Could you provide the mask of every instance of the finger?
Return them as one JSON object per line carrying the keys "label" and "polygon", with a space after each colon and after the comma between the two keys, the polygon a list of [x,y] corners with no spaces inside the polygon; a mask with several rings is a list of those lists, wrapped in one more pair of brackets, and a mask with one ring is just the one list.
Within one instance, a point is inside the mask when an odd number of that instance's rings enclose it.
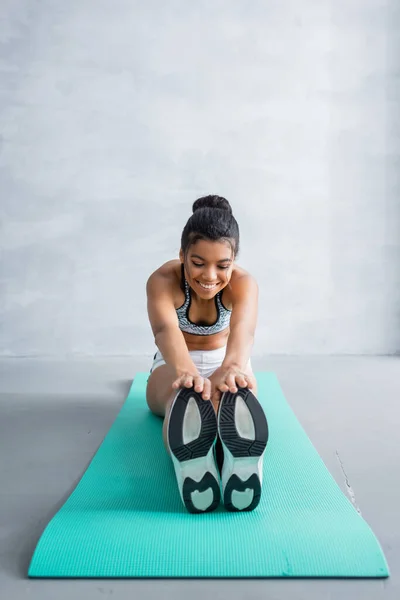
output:
{"label": "finger", "polygon": [[179,378],[172,383],[172,388],[175,389],[179,389],[177,388],[181,387],[181,378]]}
{"label": "finger", "polygon": [[248,379],[248,387],[249,389],[253,389],[255,387],[255,383],[252,377],[249,376]]}
{"label": "finger", "polygon": [[184,386],[187,388],[189,388],[193,386],[193,377],[189,375],[187,375],[184,380]]}
{"label": "finger", "polygon": [[237,374],[239,375],[236,375],[236,382],[238,386],[243,387],[247,387],[248,383],[248,381],[245,375],[241,374]]}
{"label": "finger", "polygon": [[229,392],[229,387],[226,383],[225,381],[220,381],[220,382],[216,384],[215,389],[219,390],[221,392]]}
{"label": "finger", "polygon": [[201,393],[203,390],[204,384],[204,380],[201,376],[197,376],[195,377],[194,378],[194,387],[195,391]]}
{"label": "finger", "polygon": [[232,394],[233,393],[237,392],[237,389],[235,381],[235,375],[233,374],[229,374],[226,379],[226,383],[229,388],[229,390]]}
{"label": "finger", "polygon": [[257,386],[257,381],[253,373],[250,377],[249,375],[249,379],[251,383],[252,388],[256,388]]}
{"label": "finger", "polygon": [[220,390],[223,394],[223,392],[227,392],[229,391],[229,387],[226,383],[222,383],[217,386],[218,390]]}
{"label": "finger", "polygon": [[205,378],[204,380],[203,387],[203,391],[202,396],[204,400],[209,400],[211,397],[211,382],[209,379]]}

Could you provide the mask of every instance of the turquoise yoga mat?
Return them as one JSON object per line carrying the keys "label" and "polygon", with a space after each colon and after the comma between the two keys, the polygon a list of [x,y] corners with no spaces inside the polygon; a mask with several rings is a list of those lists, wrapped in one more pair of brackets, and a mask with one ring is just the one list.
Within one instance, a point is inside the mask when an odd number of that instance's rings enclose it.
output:
{"label": "turquoise yoga mat", "polygon": [[165,451],[162,440],[162,419],[150,412],[144,399],[148,373],[138,373],[135,378],[127,399],[110,430],[73,493],[47,526],[36,547],[28,572],[30,577],[255,577],[386,577],[390,574],[381,547],[370,528],[336,484],[284,398],[276,376],[272,373],[257,373],[258,397],[268,417],[270,436],[264,459],[263,491],[260,505],[253,512],[229,513],[222,504],[215,512],[197,515],[188,513],[182,504],[177,487],[172,462]]}

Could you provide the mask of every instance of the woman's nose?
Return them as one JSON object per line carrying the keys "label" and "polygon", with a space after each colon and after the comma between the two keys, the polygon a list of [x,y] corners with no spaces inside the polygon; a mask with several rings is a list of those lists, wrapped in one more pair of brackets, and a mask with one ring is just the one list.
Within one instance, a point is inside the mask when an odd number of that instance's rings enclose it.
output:
{"label": "woman's nose", "polygon": [[211,268],[207,268],[205,271],[204,275],[206,280],[210,282],[214,282],[216,279],[216,273],[215,269]]}

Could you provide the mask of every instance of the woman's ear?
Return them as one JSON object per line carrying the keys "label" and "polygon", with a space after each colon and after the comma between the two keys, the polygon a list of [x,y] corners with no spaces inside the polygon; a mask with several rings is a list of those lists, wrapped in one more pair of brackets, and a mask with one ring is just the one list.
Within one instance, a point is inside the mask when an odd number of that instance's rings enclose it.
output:
{"label": "woman's ear", "polygon": [[180,261],[183,265],[184,263],[184,255],[182,249],[180,249],[179,256]]}

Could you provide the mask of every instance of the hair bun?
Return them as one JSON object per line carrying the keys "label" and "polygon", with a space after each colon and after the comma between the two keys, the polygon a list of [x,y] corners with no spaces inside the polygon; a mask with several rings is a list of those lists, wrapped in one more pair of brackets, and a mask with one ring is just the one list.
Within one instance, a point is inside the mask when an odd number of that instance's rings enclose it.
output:
{"label": "hair bun", "polygon": [[228,200],[223,197],[216,195],[210,195],[208,196],[202,197],[196,200],[193,205],[192,209],[193,213],[199,209],[208,208],[212,208],[216,209],[227,210],[232,215],[232,209]]}

